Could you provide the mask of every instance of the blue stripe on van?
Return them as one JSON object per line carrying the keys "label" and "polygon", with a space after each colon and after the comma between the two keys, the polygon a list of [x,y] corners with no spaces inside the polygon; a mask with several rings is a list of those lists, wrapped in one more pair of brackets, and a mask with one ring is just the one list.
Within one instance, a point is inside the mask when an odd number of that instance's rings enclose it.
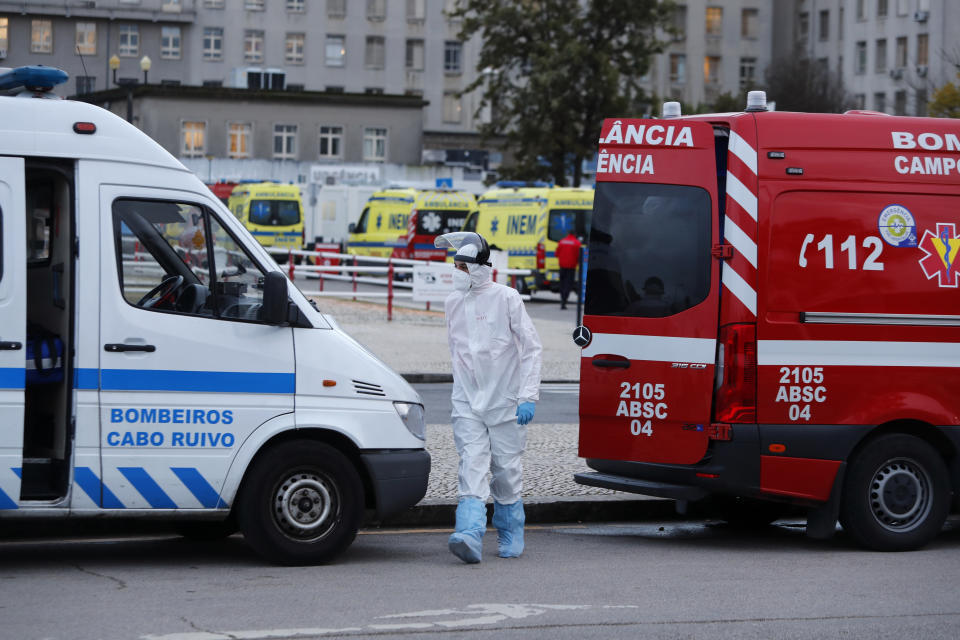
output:
{"label": "blue stripe on van", "polygon": [[217,508],[221,504],[218,493],[200,473],[196,468],[190,468],[170,467],[173,472],[205,508]]}
{"label": "blue stripe on van", "polygon": [[0,389],[24,389],[25,385],[25,367],[0,367]]}
{"label": "blue stripe on van", "polygon": [[297,236],[297,237],[301,236],[301,231],[285,231],[281,232],[269,231],[250,231],[251,234],[255,236],[291,236],[289,237]]}
{"label": "blue stripe on van", "polygon": [[[91,500],[102,508],[111,509],[122,509],[126,507],[106,485],[101,485],[100,479],[96,475],[89,467],[76,467],[74,471],[74,481],[87,495]],[[102,501],[101,498],[101,489],[102,491]]]}
{"label": "blue stripe on van", "polygon": [[356,242],[351,242],[348,244],[348,248],[357,247],[406,247],[406,243],[398,241],[360,241]]}
{"label": "blue stripe on van", "polygon": [[99,387],[99,369],[95,368],[78,368],[74,370],[74,388],[80,390],[97,390]]}
{"label": "blue stripe on van", "polygon": [[105,390],[128,391],[173,391],[196,392],[252,393],[295,394],[295,373],[236,372],[161,370],[118,369],[101,369],[101,388]]}
{"label": "blue stripe on van", "polygon": [[177,509],[177,505],[172,500],[146,471],[143,467],[119,467],[118,469],[153,508]]}
{"label": "blue stripe on van", "polygon": [[18,509],[17,503],[12,499],[0,488],[0,510],[7,510]]}

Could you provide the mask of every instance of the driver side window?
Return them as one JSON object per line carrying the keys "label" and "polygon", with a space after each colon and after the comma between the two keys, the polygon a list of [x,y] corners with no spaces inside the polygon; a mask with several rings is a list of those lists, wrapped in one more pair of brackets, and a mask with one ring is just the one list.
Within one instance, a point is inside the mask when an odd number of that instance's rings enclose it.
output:
{"label": "driver side window", "polygon": [[121,291],[129,304],[145,309],[207,317],[257,321],[261,313],[263,272],[213,215],[206,209],[195,204],[150,200],[118,199],[113,204],[114,232]]}

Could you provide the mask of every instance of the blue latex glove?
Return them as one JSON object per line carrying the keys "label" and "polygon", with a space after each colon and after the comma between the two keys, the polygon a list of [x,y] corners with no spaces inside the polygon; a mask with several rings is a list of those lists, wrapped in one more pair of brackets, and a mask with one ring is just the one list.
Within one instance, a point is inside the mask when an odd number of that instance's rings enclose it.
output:
{"label": "blue latex glove", "polygon": [[533,420],[535,412],[535,403],[531,402],[524,402],[519,404],[516,414],[517,418],[517,423],[521,425],[526,425]]}

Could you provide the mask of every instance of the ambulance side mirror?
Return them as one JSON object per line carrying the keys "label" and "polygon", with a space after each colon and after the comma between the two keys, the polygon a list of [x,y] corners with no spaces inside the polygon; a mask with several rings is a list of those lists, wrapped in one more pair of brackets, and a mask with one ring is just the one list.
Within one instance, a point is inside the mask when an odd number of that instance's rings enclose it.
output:
{"label": "ambulance side mirror", "polygon": [[283,274],[277,271],[271,271],[265,275],[263,284],[262,319],[265,323],[273,325],[281,325],[287,322],[288,297],[287,280]]}
{"label": "ambulance side mirror", "polygon": [[356,223],[351,222],[348,226],[348,233],[355,233],[356,229]]}

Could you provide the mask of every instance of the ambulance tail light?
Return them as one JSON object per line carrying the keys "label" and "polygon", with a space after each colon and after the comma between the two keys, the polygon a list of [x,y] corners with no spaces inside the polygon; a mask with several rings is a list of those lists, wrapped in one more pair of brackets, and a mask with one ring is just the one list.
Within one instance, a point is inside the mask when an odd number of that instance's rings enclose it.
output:
{"label": "ambulance tail light", "polygon": [[543,242],[539,242],[536,247],[536,268],[539,270],[543,270],[545,267],[545,246]]}
{"label": "ambulance tail light", "polygon": [[757,368],[756,329],[755,324],[733,324],[720,329],[717,365],[717,392],[715,398],[714,421],[720,423],[751,423],[756,421]]}

